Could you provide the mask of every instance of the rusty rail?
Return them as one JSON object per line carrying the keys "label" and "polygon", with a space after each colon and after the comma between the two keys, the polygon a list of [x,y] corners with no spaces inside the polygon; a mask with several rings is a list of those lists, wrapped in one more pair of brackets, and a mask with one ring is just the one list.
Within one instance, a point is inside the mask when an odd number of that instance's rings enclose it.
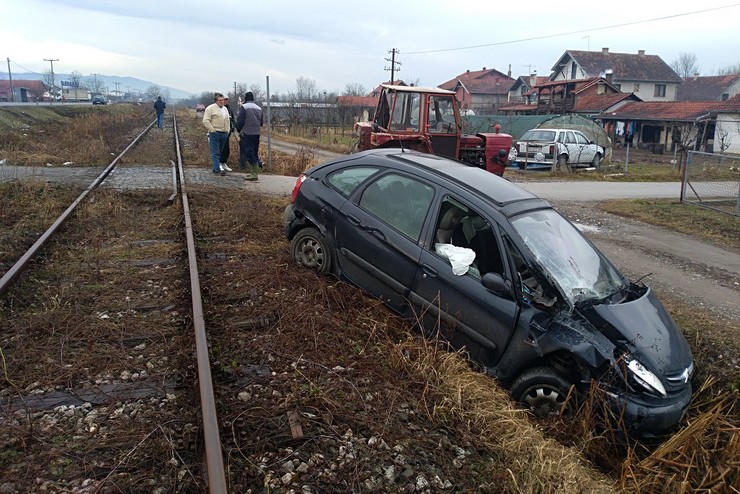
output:
{"label": "rusty rail", "polygon": [[211,374],[209,356],[201,294],[194,237],[189,205],[189,201],[186,190],[176,120],[176,115],[173,121],[177,156],[177,164],[180,181],[187,245],[190,276],[191,294],[193,314],[192,315],[195,334],[196,351],[205,445],[209,493],[214,494],[227,493],[222,451]]}
{"label": "rusty rail", "polygon": [[86,190],[82,192],[60,216],[56,220],[0,279],[0,297],[4,295],[13,283],[27,266],[30,261],[48,240],[68,218],[71,214],[88,194],[100,185],[116,166],[119,160],[149,131],[156,121],[156,119],[140,133],[129,145],[124,151],[117,156],[91,184]]}

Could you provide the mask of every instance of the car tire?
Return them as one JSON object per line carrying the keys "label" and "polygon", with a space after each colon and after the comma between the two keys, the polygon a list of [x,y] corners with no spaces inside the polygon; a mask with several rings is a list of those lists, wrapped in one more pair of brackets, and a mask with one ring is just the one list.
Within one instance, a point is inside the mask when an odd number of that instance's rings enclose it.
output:
{"label": "car tire", "polygon": [[557,170],[560,171],[564,171],[571,172],[570,168],[568,164],[568,156],[564,154],[563,154],[559,156],[558,155],[557,166]]}
{"label": "car tire", "polygon": [[537,418],[548,418],[561,415],[570,417],[575,409],[575,393],[570,391],[571,383],[550,367],[536,367],[523,372],[511,385],[511,394],[513,399],[529,408]]}
{"label": "car tire", "polygon": [[601,153],[596,153],[592,161],[592,166],[598,170],[600,167],[602,158],[600,154]]}
{"label": "car tire", "polygon": [[291,242],[291,255],[294,261],[298,264],[316,270],[322,274],[328,274],[332,268],[332,257],[330,248],[328,243],[322,234],[316,228],[310,227],[301,230],[296,234]]}

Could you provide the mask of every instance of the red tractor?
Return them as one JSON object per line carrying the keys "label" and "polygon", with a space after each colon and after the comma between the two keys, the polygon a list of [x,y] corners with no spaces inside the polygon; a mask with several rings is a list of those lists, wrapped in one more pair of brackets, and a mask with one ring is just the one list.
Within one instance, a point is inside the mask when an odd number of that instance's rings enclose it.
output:
{"label": "red tractor", "polygon": [[355,123],[355,130],[360,137],[353,150],[360,151],[377,148],[400,147],[445,156],[489,171],[501,177],[507,164],[510,150],[512,146],[512,136],[498,132],[500,127],[496,126],[496,133],[479,133],[475,135],[462,135],[457,102],[454,92],[437,88],[390,85],[383,85],[379,101],[372,121]]}

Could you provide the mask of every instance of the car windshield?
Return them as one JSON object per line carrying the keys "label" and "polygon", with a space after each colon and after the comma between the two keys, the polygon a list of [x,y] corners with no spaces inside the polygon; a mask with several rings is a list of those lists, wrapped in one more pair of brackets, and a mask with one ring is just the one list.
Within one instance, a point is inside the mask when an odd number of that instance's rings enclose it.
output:
{"label": "car windshield", "polygon": [[530,251],[552,280],[558,285],[571,304],[602,299],[619,292],[624,284],[621,274],[591,245],[575,227],[554,210],[545,210],[523,214],[510,221]]}
{"label": "car windshield", "polygon": [[555,131],[539,130],[534,129],[528,131],[522,136],[521,140],[528,141],[555,141]]}

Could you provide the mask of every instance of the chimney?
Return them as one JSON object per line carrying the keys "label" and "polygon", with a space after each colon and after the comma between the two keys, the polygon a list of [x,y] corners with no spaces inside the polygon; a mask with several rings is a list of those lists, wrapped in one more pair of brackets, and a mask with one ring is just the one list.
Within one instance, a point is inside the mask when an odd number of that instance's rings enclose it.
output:
{"label": "chimney", "polygon": [[602,50],[602,54],[607,54],[609,52],[609,48],[607,47],[603,47]]}
{"label": "chimney", "polygon": [[644,56],[645,54],[645,50],[638,50],[638,56]]}
{"label": "chimney", "polygon": [[605,72],[605,78],[608,83],[611,84],[613,83],[613,70],[611,69],[607,69]]}
{"label": "chimney", "polygon": [[537,72],[535,69],[530,75],[530,88],[534,88],[536,86],[537,78]]}
{"label": "chimney", "polygon": [[466,73],[470,73],[470,70],[468,69],[467,68]]}
{"label": "chimney", "polygon": [[507,74],[510,78],[512,74],[511,68],[511,64],[508,65],[508,70]]}
{"label": "chimney", "polygon": [[700,74],[698,73],[700,72],[695,72],[693,75],[693,80],[697,80]]}

